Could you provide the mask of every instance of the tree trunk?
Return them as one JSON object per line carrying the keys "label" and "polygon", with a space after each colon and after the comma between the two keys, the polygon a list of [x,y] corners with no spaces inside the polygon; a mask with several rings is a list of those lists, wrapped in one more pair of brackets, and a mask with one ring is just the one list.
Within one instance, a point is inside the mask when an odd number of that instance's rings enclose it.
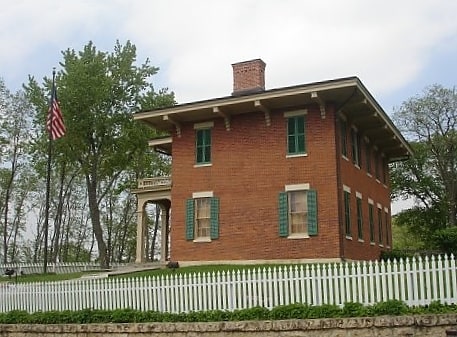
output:
{"label": "tree trunk", "polygon": [[113,229],[114,225],[113,214],[113,205],[112,198],[111,194],[108,198],[107,213],[106,217],[107,217],[106,221],[107,235],[107,260],[108,258],[110,262],[112,258],[113,246]]}
{"label": "tree trunk", "polygon": [[93,231],[95,238],[97,242],[99,261],[101,268],[109,268],[109,260],[107,252],[107,247],[103,238],[103,231],[101,226],[99,206],[97,200],[97,182],[88,175],[86,173],[86,180],[88,195],[89,208]]}
{"label": "tree trunk", "polygon": [[155,219],[153,233],[150,251],[150,257],[151,261],[154,261],[155,249],[158,231],[159,227],[160,211],[161,210],[159,205],[157,203],[155,206],[155,216],[154,221]]}
{"label": "tree trunk", "polygon": [[[9,205],[12,188],[17,166],[17,146],[14,146],[12,157],[10,179],[9,177],[5,192],[4,207],[4,211],[3,218],[4,216],[3,231],[3,263],[6,264],[8,263],[8,221]],[[14,142],[17,143],[17,140]]]}
{"label": "tree trunk", "polygon": [[[126,246],[127,242],[126,242],[129,229],[130,224],[131,226],[131,221],[134,213],[131,210],[132,206],[135,207],[137,206],[132,202],[132,198],[128,198],[125,205],[124,209],[123,220],[123,224],[121,229],[119,247],[118,251],[117,262],[122,262],[122,258],[124,255],[126,248]],[[130,256],[128,258],[130,261]]]}

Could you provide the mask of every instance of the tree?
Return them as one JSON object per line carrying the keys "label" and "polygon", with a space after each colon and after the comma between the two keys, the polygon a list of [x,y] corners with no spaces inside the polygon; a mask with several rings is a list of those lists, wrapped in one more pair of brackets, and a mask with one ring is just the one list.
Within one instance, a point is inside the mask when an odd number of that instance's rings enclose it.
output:
{"label": "tree", "polygon": [[[147,140],[153,135],[151,130],[133,121],[132,115],[135,111],[174,104],[174,95],[163,88],[157,94],[149,80],[159,69],[151,66],[147,60],[140,66],[136,65],[136,47],[128,41],[124,46],[117,42],[112,53],[98,51],[91,41],[79,53],[70,48],[63,52],[62,70],[57,73],[56,79],[58,95],[61,105],[67,130],[67,134],[56,142],[55,149],[57,159],[62,165],[68,163],[77,167],[85,181],[92,229],[97,243],[99,260],[102,267],[108,267],[110,262],[107,249],[106,236],[101,215],[101,205],[104,199],[114,187],[119,178],[129,167],[136,157],[147,150]],[[43,103],[43,97],[48,97],[44,93],[49,92],[51,80],[45,77],[44,85],[41,89],[34,79],[30,78],[29,83],[26,88],[37,108],[41,107],[43,116],[46,112]]]}
{"label": "tree", "polygon": [[411,98],[403,103],[394,115],[394,120],[400,129],[411,142],[415,155],[407,161],[396,163],[391,170],[393,197],[413,198],[417,206],[407,211],[396,220],[400,223],[407,223],[425,234],[424,239],[431,242],[434,231],[457,226],[457,94],[455,89],[448,89],[436,84],[425,89],[422,95]]}
{"label": "tree", "polygon": [[[17,240],[23,230],[24,216],[23,207],[28,191],[32,184],[17,184],[21,179],[25,179],[28,174],[25,166],[28,161],[27,149],[30,141],[31,119],[31,115],[32,109],[23,92],[19,91],[15,94],[10,93],[6,88],[2,80],[0,80],[0,142],[1,146],[0,157],[0,185],[1,197],[0,201],[2,236],[2,248],[3,263],[7,263],[9,258],[14,259],[17,248]],[[15,249],[8,251],[11,242]]]}

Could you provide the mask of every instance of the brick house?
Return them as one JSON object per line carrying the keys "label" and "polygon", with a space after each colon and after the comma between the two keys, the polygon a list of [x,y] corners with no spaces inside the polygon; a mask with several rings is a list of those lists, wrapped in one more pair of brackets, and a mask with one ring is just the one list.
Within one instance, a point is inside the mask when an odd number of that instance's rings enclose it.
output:
{"label": "brick house", "polygon": [[409,145],[380,106],[357,77],[351,77],[269,90],[265,90],[265,63],[259,59],[233,64],[233,92],[231,96],[179,105],[168,108],[136,113],[133,117],[159,130],[168,132],[169,137],[151,140],[150,145],[162,152],[172,156],[172,177],[142,179],[136,191],[138,199],[137,262],[145,261],[146,228],[143,208],[148,201],[158,203],[162,208],[162,223],[166,224],[162,238],[162,257],[188,264],[199,262],[295,261],[326,260],[330,261],[370,259],[377,259],[381,251],[392,247],[390,199],[389,163],[405,159],[412,153]]}

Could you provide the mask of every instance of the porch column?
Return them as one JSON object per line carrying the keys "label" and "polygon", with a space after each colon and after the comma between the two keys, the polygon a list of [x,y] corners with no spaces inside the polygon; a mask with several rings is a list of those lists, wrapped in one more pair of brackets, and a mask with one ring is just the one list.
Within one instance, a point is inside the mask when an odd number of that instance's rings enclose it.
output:
{"label": "porch column", "polygon": [[165,256],[168,258],[170,254],[170,250],[169,252],[170,246],[170,216],[171,204],[167,207],[166,226],[166,239],[167,239],[165,247]]}
{"label": "porch column", "polygon": [[168,222],[169,214],[169,207],[164,205],[161,205],[161,255],[160,260],[161,262],[165,262],[168,256],[168,226],[169,220]]}
{"label": "porch column", "polygon": [[136,251],[136,259],[135,263],[141,263],[145,262],[145,249],[146,227],[146,218],[144,206],[144,201],[138,198],[137,213],[137,237],[136,244],[137,242]]}

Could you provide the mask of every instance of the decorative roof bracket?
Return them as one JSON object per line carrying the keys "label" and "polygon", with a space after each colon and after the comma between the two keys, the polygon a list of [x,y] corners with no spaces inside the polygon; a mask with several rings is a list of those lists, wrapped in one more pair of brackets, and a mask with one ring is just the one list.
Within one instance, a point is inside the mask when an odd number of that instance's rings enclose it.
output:
{"label": "decorative roof bracket", "polygon": [[320,108],[321,118],[324,119],[326,118],[325,101],[319,96],[317,92],[312,92],[311,94],[311,98],[317,102]]}
{"label": "decorative roof bracket", "polygon": [[221,110],[220,108],[216,106],[217,107],[213,107],[213,112],[224,118],[224,122],[226,130],[226,131],[230,131],[231,126],[230,123],[230,116],[222,111]]}
{"label": "decorative roof bracket", "polygon": [[170,115],[164,115],[163,118],[164,121],[168,121],[174,125],[176,129],[177,136],[180,137],[181,137],[181,127],[180,123],[179,123],[173,119],[168,116]]}
{"label": "decorative roof bracket", "polygon": [[259,109],[263,112],[264,112],[266,125],[269,126],[271,125],[271,119],[270,110],[262,104],[260,100],[256,100],[254,103],[254,106]]}

